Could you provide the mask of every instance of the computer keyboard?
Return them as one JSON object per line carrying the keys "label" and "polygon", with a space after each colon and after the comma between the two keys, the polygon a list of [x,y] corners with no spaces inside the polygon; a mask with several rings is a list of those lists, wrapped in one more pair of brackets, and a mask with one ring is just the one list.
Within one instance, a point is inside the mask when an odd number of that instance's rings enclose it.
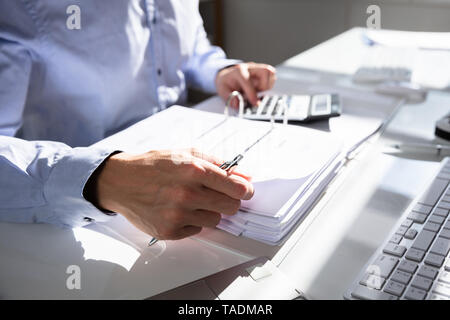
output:
{"label": "computer keyboard", "polygon": [[399,67],[362,67],[357,70],[353,76],[353,81],[356,83],[379,83],[392,81],[401,82],[411,82],[412,72],[410,69]]}
{"label": "computer keyboard", "polygon": [[418,300],[450,300],[450,214],[450,158],[444,158],[439,171],[428,188],[409,208],[402,216],[384,244],[379,248],[359,274],[355,282],[344,296],[348,299],[381,300],[395,300],[399,299]]}

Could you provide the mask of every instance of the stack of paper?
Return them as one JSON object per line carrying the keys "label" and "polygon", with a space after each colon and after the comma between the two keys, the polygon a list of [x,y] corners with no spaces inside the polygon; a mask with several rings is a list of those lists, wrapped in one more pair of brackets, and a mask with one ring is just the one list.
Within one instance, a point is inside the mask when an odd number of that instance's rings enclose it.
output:
{"label": "stack of paper", "polygon": [[304,215],[323,192],[342,164],[347,154],[356,145],[375,131],[380,126],[380,121],[372,119],[366,123],[357,120],[361,126],[355,133],[355,128],[344,126],[333,135],[326,131],[302,127],[246,120],[178,106],[174,106],[147,119],[142,121],[122,132],[100,142],[131,153],[141,153],[150,150],[196,147],[205,153],[213,155],[225,160],[229,160],[242,153],[249,146],[264,136],[259,142],[246,153],[239,165],[239,170],[251,176],[255,189],[254,197],[248,201],[243,201],[241,209],[235,216],[224,216],[218,227],[235,235],[241,235],[274,245],[280,243],[293,227]]}

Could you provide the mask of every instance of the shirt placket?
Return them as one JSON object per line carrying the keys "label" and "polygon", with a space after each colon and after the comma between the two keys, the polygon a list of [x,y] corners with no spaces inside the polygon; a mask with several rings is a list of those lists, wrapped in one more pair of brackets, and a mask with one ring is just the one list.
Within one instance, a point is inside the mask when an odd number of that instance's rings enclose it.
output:
{"label": "shirt placket", "polygon": [[162,63],[163,63],[160,48],[162,39],[160,39],[160,34],[158,26],[159,20],[159,14],[155,0],[146,0],[145,5],[147,13],[147,23],[150,30],[150,45],[149,60],[151,64],[152,74],[151,82],[154,86],[153,90],[154,90],[158,106],[153,109],[154,113],[163,109],[167,107],[167,100],[164,94],[164,89]]}

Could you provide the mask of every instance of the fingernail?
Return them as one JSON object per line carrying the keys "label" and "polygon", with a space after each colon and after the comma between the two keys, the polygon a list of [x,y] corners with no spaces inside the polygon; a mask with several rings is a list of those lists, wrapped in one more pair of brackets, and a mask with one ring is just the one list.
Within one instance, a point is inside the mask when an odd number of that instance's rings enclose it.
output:
{"label": "fingernail", "polygon": [[254,193],[254,188],[252,184],[250,183],[249,182],[250,188],[247,193],[245,197],[244,196],[244,200],[249,200],[253,197]]}

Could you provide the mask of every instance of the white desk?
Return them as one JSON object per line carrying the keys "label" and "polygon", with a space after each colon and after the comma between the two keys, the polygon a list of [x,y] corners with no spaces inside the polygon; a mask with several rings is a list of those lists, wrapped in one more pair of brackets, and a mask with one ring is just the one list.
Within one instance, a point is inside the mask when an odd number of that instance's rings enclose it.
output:
{"label": "white desk", "polygon": [[[430,178],[438,164],[434,158],[411,155],[411,159],[384,154],[381,147],[390,141],[433,141],[434,121],[448,111],[450,103],[450,94],[433,91],[425,104],[402,107],[379,140],[368,146],[338,178],[311,213],[282,247],[271,247],[249,239],[236,237],[219,230],[205,230],[198,236],[178,241],[163,241],[152,247],[147,247],[148,237],[134,228],[120,217],[108,224],[73,230],[64,230],[47,225],[0,224],[0,298],[61,298],[65,299],[80,298],[84,299],[95,298],[145,298],[208,275],[259,256],[269,256],[297,286],[312,298],[341,299],[342,294],[372,253],[384,239],[397,218]],[[323,45],[290,60],[279,68],[278,88],[294,91],[297,84],[306,83],[313,87],[327,85],[351,86],[348,76],[330,75],[304,70],[304,59],[308,61],[315,55],[318,60],[332,57],[344,65],[346,56],[336,57],[333,46],[339,46],[341,41],[354,46],[355,50],[361,47],[357,39],[351,40],[355,33],[350,31]],[[70,265],[79,265],[81,270],[81,290],[67,290],[65,269]],[[208,107],[205,101],[199,108]]]}

